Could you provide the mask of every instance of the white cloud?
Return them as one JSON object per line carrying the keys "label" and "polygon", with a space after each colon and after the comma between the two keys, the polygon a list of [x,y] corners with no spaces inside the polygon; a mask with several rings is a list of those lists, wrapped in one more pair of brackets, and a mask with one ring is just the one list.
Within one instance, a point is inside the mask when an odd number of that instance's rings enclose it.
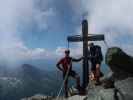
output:
{"label": "white cloud", "polygon": [[38,30],[42,31],[45,30],[43,31],[47,30],[49,30],[47,29],[51,26],[49,26],[49,22],[51,19],[51,17],[54,17],[56,15],[53,9],[54,8],[49,8],[45,11],[40,11],[40,9],[38,9],[34,10],[34,15],[32,16],[33,18],[33,22],[34,20],[36,24],[37,22],[37,26]]}
{"label": "white cloud", "polygon": [[[73,57],[81,57],[82,55],[82,49],[80,44],[79,46],[77,46],[73,48],[69,48],[70,52],[70,55]],[[64,51],[68,49],[68,48],[61,47],[57,47],[56,51],[55,52],[57,58],[65,56],[64,55]]]}
{"label": "white cloud", "polygon": [[71,5],[72,9],[75,13],[79,14],[83,13],[81,11],[81,5],[82,7],[81,2],[81,0],[68,0],[69,4]]}
{"label": "white cloud", "polygon": [[121,27],[127,27],[131,29],[132,30],[133,30],[131,26],[132,25],[131,23],[133,20],[132,15],[133,17],[132,11],[133,5],[133,1],[129,0],[101,0],[100,1],[94,0],[90,0],[91,4],[91,6],[87,9],[91,9],[87,11],[90,11],[89,22],[90,20],[90,27],[91,31],[101,31],[102,29],[103,28],[109,26],[116,26],[121,25]]}
{"label": "white cloud", "polygon": [[57,47],[56,51],[55,49],[55,54],[59,56],[63,56],[64,55],[64,51],[67,49],[63,47]]}
{"label": "white cloud", "polygon": [[[125,50],[128,54],[130,52],[131,55],[133,55],[133,52],[130,51],[133,49],[133,41],[130,39],[133,39],[133,29],[132,25],[133,19],[133,15],[132,11],[133,7],[133,1],[131,0],[84,0],[85,10],[83,11],[87,11],[89,15],[88,14],[89,28],[90,32],[96,34],[94,33],[99,34],[100,32],[100,34],[104,33],[105,35],[106,40],[108,44],[108,45],[113,46],[118,46]],[[128,39],[129,35],[130,37],[129,42],[128,40]],[[123,36],[124,34],[124,38]],[[128,42],[126,42],[127,40]]]}
{"label": "white cloud", "polygon": [[[55,17],[57,18],[55,22],[58,22],[59,20],[56,15],[57,14],[50,4],[51,4],[52,0],[47,0],[42,3],[43,5],[41,9],[37,9],[35,5],[36,2],[32,0],[5,0],[3,1],[1,0],[0,7],[0,14],[1,12],[0,19],[0,59],[4,60],[10,63],[19,62],[24,59],[54,59],[63,56],[63,55],[65,48],[61,47],[57,47],[57,49],[52,51],[43,48],[39,48],[31,49],[27,47],[24,43],[24,42],[20,37],[20,32],[17,28],[19,23],[25,24],[25,28],[29,26],[34,22],[36,23],[38,29],[42,31],[42,30],[46,30],[50,27],[51,23],[49,20],[53,20],[54,16]],[[95,33],[105,33],[106,39],[106,40],[110,46],[121,46],[124,50],[130,54],[133,54],[132,50],[133,48],[133,42],[131,41],[128,43],[116,43],[116,39],[120,38],[122,36],[121,35],[125,34],[129,35],[133,38],[133,27],[132,29],[133,16],[132,12],[133,6],[133,1],[131,0],[83,0],[85,1],[83,6],[81,5],[81,1],[79,0],[69,0],[68,2],[72,9],[76,14],[75,13],[76,16],[72,16],[73,20],[78,15],[82,14],[80,13],[82,7],[85,11],[83,12],[88,12],[89,30],[90,32]],[[82,55],[82,48],[80,43],[76,48],[71,48],[71,55],[75,57],[78,57]],[[81,28],[79,28],[79,24],[77,29],[75,29],[76,34],[81,32]],[[118,30],[117,31],[113,29],[108,31],[111,33],[106,33],[108,28],[113,28],[112,27]],[[58,23],[53,27],[57,28],[58,27]],[[121,30],[126,32],[126,33],[119,31]],[[101,45],[105,48],[104,44]]]}
{"label": "white cloud", "polygon": [[[18,24],[20,23],[25,25],[24,28],[29,27],[31,26],[32,22],[35,22],[37,25],[36,29],[37,28],[42,31],[43,30],[47,30],[47,28],[49,28],[49,20],[50,20],[57,15],[56,14],[53,8],[50,6],[48,5],[52,2],[50,1],[46,1],[42,2],[43,6],[41,6],[43,7],[38,9],[36,3],[39,3],[32,0],[21,0],[23,1],[17,0],[3,0],[5,1],[0,1],[0,14],[1,12],[0,21],[0,58],[1,60],[11,64],[14,63],[21,63],[21,61],[28,59],[54,59],[60,57],[61,57],[64,52],[61,47],[57,48],[57,50],[50,51],[42,48],[38,48],[32,49],[28,48],[24,43],[24,41],[20,38],[21,32],[18,28]],[[70,5],[72,6],[75,13],[77,10],[78,12],[77,8],[77,6],[78,8],[80,3],[79,2],[75,3],[73,1],[69,0]],[[73,6],[70,4],[76,4]]]}
{"label": "white cloud", "polygon": [[[7,63],[15,63],[15,62],[19,63],[19,62],[22,57],[21,58],[22,53],[24,53],[26,49],[26,47],[25,47],[23,42],[19,36],[19,31],[17,29],[17,25],[18,21],[17,23],[19,17],[21,13],[25,13],[24,16],[30,12],[31,11],[28,11],[31,6],[32,3],[31,0],[25,0],[21,1],[15,0],[3,0],[5,1],[0,1],[0,15],[1,13],[0,18],[0,58],[1,60],[6,62]],[[23,17],[22,14],[21,17]]]}
{"label": "white cloud", "polygon": [[50,51],[49,53],[47,50],[41,48],[37,48],[35,49],[29,50],[30,52],[30,59],[50,59],[51,57]]}

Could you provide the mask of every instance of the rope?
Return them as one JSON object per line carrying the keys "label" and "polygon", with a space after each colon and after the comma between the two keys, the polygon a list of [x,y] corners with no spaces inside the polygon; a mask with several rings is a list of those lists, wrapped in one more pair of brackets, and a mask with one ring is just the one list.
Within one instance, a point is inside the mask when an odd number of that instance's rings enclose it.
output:
{"label": "rope", "polygon": [[67,43],[67,47],[69,50],[69,40]]}
{"label": "rope", "polygon": [[[70,68],[71,67],[69,66],[66,74],[61,86],[57,96],[55,100],[58,100],[61,93],[63,89],[65,82],[66,81],[69,74]],[[71,60],[70,64],[71,66],[72,61]]]}

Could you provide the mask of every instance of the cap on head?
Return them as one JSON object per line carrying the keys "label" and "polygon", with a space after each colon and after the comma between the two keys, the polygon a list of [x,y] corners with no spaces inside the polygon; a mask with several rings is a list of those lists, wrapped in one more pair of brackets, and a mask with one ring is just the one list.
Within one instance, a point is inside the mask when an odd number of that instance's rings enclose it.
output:
{"label": "cap on head", "polygon": [[93,41],[92,43],[89,43],[88,46],[93,46],[94,45]]}
{"label": "cap on head", "polygon": [[70,52],[70,50],[68,48],[66,51],[65,49],[65,54],[69,54]]}

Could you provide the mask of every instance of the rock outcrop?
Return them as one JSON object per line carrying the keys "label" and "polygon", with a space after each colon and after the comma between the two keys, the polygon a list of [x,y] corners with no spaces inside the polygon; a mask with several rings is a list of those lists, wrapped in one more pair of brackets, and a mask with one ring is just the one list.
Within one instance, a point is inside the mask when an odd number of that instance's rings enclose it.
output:
{"label": "rock outcrop", "polygon": [[109,82],[108,84],[109,81],[113,83],[114,80],[114,87],[111,87],[105,88],[101,86],[97,86],[92,89],[91,88],[88,92],[87,99],[85,100],[133,100],[133,57],[132,57],[128,55],[123,51],[119,48],[115,47],[111,48],[109,48],[106,54],[106,59],[105,59],[107,64],[112,71],[113,72],[112,76],[107,79],[108,80],[107,84],[108,86]]}
{"label": "rock outcrop", "polygon": [[116,69],[120,70],[124,70],[122,71],[133,74],[133,57],[132,57],[128,55],[123,51],[119,48],[117,47],[112,47],[114,48],[109,48],[106,54],[106,59],[105,59],[107,64],[108,64],[111,69],[111,70],[116,71],[118,70]]}
{"label": "rock outcrop", "polygon": [[129,77],[131,78],[128,78],[124,80],[115,82],[115,88],[109,88],[105,89],[105,88],[101,86],[97,86],[92,89],[89,90],[88,93],[86,100],[133,100],[133,91],[132,93],[133,89],[133,84],[132,86],[133,82],[133,78]]}

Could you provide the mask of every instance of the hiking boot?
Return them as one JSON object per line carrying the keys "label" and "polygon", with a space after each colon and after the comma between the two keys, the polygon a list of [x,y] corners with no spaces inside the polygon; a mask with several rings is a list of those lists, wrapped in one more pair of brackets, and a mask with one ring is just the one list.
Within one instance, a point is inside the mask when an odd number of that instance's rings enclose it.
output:
{"label": "hiking boot", "polygon": [[83,87],[79,86],[74,87],[79,91],[82,89],[82,88]]}
{"label": "hiking boot", "polygon": [[65,98],[68,98],[70,96],[66,95],[65,94]]}

